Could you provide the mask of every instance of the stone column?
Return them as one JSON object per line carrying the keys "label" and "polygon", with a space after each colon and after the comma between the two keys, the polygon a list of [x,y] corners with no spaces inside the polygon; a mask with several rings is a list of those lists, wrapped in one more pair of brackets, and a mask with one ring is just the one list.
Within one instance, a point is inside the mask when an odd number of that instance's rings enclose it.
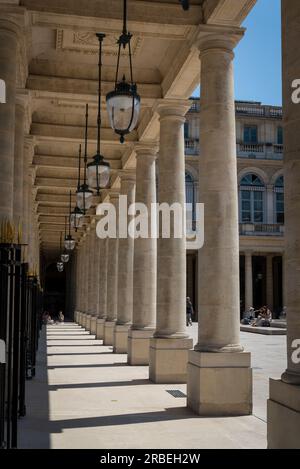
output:
{"label": "stone column", "polygon": [[86,287],[87,295],[87,311],[86,324],[86,328],[90,333],[91,329],[91,319],[93,311],[93,281],[94,259],[94,240],[93,233],[91,229],[91,224],[88,228],[87,241],[87,257],[88,261],[87,262],[87,289]]}
{"label": "stone column", "polygon": [[99,289],[99,272],[100,264],[99,266],[100,260],[100,241],[96,234],[96,225],[94,219],[91,227],[93,239],[93,249],[94,253],[93,264],[93,277],[92,281],[93,283],[92,296],[93,294],[91,313],[92,314],[91,321],[91,334],[96,334],[96,324],[98,313]]}
{"label": "stone column", "polygon": [[104,239],[99,239],[100,248],[99,283],[99,296],[98,313],[96,335],[96,339],[104,339],[104,325],[106,320],[107,314],[107,283],[108,261],[108,238]]}
{"label": "stone column", "polygon": [[28,247],[27,251],[28,263],[28,269],[32,274],[33,266],[33,249],[34,235],[33,237],[34,223],[33,204],[33,185],[35,176],[33,167],[29,164],[28,187],[28,217],[27,215],[28,223]]}
{"label": "stone column", "polygon": [[188,380],[188,406],[200,415],[243,415],[252,413],[252,372],[250,366],[250,354],[244,352],[240,342],[239,250],[238,209],[235,116],[233,61],[233,47],[242,36],[242,31],[234,37],[222,33],[223,28],[212,28],[208,25],[200,35],[198,44],[200,52],[201,72],[200,143],[199,176],[200,202],[205,203],[204,226],[204,246],[199,251],[199,319],[198,342],[194,350],[189,353]]}
{"label": "stone column", "polygon": [[15,110],[15,133],[14,156],[14,169],[13,202],[13,213],[14,225],[18,231],[18,228],[22,229],[23,215],[23,182],[24,170],[23,172],[24,164],[24,138],[25,116],[25,109],[23,100],[17,98]]}
{"label": "stone column", "polygon": [[284,139],[284,171],[285,193],[285,291],[286,295],[285,302],[287,310],[287,369],[283,374],[280,380],[270,379],[270,398],[268,402],[268,448],[273,449],[300,449],[300,251],[299,247],[300,243],[300,135],[300,104],[292,97],[294,80],[300,78],[299,30],[300,20],[300,2],[296,0],[282,0],[283,85],[283,117]]}
{"label": "stone column", "polygon": [[12,17],[5,18],[5,14],[1,8],[0,31],[0,61],[1,79],[5,81],[6,89],[6,103],[0,105],[0,178],[0,222],[5,220],[13,223],[13,208],[14,198],[13,194],[14,188],[14,151],[15,129],[15,111],[16,89],[17,67],[18,36],[19,30]]}
{"label": "stone column", "polygon": [[[108,261],[107,284],[107,316],[104,328],[104,345],[113,345],[114,339],[114,331],[117,318],[118,282],[118,226],[117,229],[116,238],[108,238]],[[119,193],[110,193],[110,202],[115,206],[116,212],[116,220],[118,218]]]}
{"label": "stone column", "polygon": [[[170,235],[167,239],[163,237],[161,227],[159,229],[157,267],[157,322],[155,334],[150,340],[149,376],[151,381],[158,383],[177,383],[186,381],[188,351],[192,346],[192,340],[188,338],[186,327],[186,249],[185,226],[185,171],[184,130],[185,114],[189,110],[190,102],[177,100],[161,100],[156,107],[160,117],[160,148],[158,162],[159,184],[159,204],[165,203],[169,207],[176,203],[179,210],[171,219]],[[175,230],[172,218],[176,220],[181,217],[183,230],[180,237],[175,237]]]}
{"label": "stone column", "polygon": [[83,243],[81,239],[79,246],[78,244],[79,261],[77,265],[78,271],[78,277],[77,286],[79,298],[79,310],[78,321],[79,325],[82,325],[83,313],[84,308],[83,303],[83,251]]}
{"label": "stone column", "polygon": [[252,251],[246,251],[245,254],[245,311],[249,311],[250,307],[253,307],[253,280],[252,259]]}
{"label": "stone column", "polygon": [[135,146],[136,156],[136,203],[142,203],[148,208],[148,215],[146,215],[146,220],[148,224],[148,238],[142,238],[140,237],[135,239],[134,250],[133,295],[133,315],[132,326],[129,331],[128,340],[128,363],[131,365],[149,365],[149,359],[150,339],[155,331],[156,321],[156,303],[157,281],[157,241],[155,237],[151,237],[150,226],[151,228],[151,205],[156,203],[156,159],[158,148],[156,141],[148,143],[139,143]]}
{"label": "stone column", "polygon": [[266,256],[266,264],[267,262],[266,271],[266,282],[267,304],[269,308],[273,311],[273,305],[274,301],[273,294],[273,255],[270,254]]}
{"label": "stone column", "polygon": [[76,301],[76,310],[77,312],[75,320],[77,324],[80,324],[81,303],[80,294],[80,273],[81,259],[80,246],[77,242],[76,248],[75,246],[76,254],[76,274],[75,281]]}
{"label": "stone column", "polygon": [[[114,353],[128,353],[128,332],[132,323],[133,307],[133,269],[134,247],[134,238],[125,233],[119,236],[118,259],[118,301],[117,320],[114,335]],[[134,217],[131,215],[127,216],[129,207],[134,204],[135,198],[135,174],[131,171],[125,171],[121,173],[121,184],[120,195],[127,198],[124,202],[124,208],[122,197],[120,198],[119,209],[120,215],[124,217],[127,222],[124,226],[124,230],[128,232],[128,226]]]}
{"label": "stone column", "polygon": [[82,325],[85,329],[87,324],[88,306],[88,274],[89,270],[88,265],[89,265],[88,244],[88,234],[87,231],[84,235],[83,246],[83,275],[82,290],[83,304]]}
{"label": "stone column", "polygon": [[28,262],[28,255],[29,235],[31,228],[29,224],[29,191],[31,190],[32,182],[30,172],[30,166],[32,163],[34,152],[35,140],[30,136],[26,136],[24,143],[24,148],[23,153],[24,157],[23,170],[23,213],[22,217],[23,221],[23,232],[22,241],[25,245],[24,250],[24,258],[25,262]]}

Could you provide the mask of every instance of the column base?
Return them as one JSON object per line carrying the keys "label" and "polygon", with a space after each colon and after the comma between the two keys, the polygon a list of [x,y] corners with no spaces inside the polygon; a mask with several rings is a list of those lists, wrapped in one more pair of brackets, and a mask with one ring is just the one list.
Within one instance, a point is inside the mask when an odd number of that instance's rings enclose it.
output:
{"label": "column base", "polygon": [[288,384],[280,380],[270,379],[270,396],[267,407],[267,429],[268,449],[300,449],[300,386]]}
{"label": "column base", "polygon": [[104,345],[114,345],[114,330],[116,323],[115,321],[106,321],[104,327]]}
{"label": "column base", "polygon": [[79,313],[80,312],[76,311],[74,313],[74,322],[77,323],[78,323],[78,317]]}
{"label": "column base", "polygon": [[172,384],[175,383],[185,383],[187,380],[187,373],[188,351],[193,347],[193,343],[192,339],[186,338],[183,339],[179,338],[172,338],[168,339],[160,338],[151,338],[150,341],[149,364],[149,379],[156,383]]}
{"label": "column base", "polygon": [[188,371],[187,392],[187,406],[199,415],[208,416],[229,416],[248,415],[252,413],[252,380],[251,357],[250,353],[245,352],[237,353],[208,353],[204,352],[190,351],[189,354]]}
{"label": "column base", "polygon": [[134,330],[130,329],[128,336],[128,365],[149,365],[150,345],[150,340],[153,336],[155,330]]}
{"label": "column base", "polygon": [[105,319],[97,319],[96,322],[96,339],[99,340],[103,340],[104,338],[104,331]]}
{"label": "column base", "polygon": [[91,334],[96,334],[96,323],[97,317],[95,316],[91,316],[91,321],[90,326],[91,324],[90,328],[91,326],[90,330]]}
{"label": "column base", "polygon": [[128,352],[128,333],[129,329],[131,326],[130,324],[126,325],[120,325],[116,324],[114,331],[114,345],[113,352],[116,353],[123,354],[127,354]]}
{"label": "column base", "polygon": [[81,311],[79,314],[79,324],[82,328],[83,320],[83,314]]}
{"label": "column base", "polygon": [[86,324],[85,326],[86,330],[90,332],[91,328],[91,314],[89,313],[87,313],[86,318]]}
{"label": "column base", "polygon": [[87,315],[84,311],[82,314],[82,327],[85,328],[86,328]]}

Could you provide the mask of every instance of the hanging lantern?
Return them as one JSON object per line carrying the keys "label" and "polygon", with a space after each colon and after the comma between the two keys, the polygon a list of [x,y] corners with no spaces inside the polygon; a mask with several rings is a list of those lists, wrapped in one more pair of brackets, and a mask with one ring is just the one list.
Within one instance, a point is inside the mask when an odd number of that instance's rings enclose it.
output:
{"label": "hanging lantern", "polygon": [[63,263],[67,263],[69,260],[69,256],[70,258],[69,254],[65,253],[61,254],[61,260]]}
{"label": "hanging lantern", "polygon": [[[124,136],[132,131],[136,127],[138,120],[140,109],[140,97],[137,92],[137,87],[133,80],[132,58],[131,51],[131,41],[132,35],[127,30],[127,0],[124,1],[123,31],[118,41],[118,52],[117,67],[115,85],[115,89],[106,95],[107,109],[112,129],[120,136],[120,142],[124,143]],[[130,82],[126,81],[125,74],[120,82],[118,81],[120,57],[121,53],[121,47],[125,50],[128,45],[128,51],[130,71]]]}
{"label": "hanging lantern", "polygon": [[86,111],[85,134],[85,144],[84,167],[84,177],[82,186],[80,183],[81,157],[81,144],[79,147],[79,159],[78,170],[79,168],[78,175],[78,182],[76,194],[77,205],[79,209],[81,209],[85,214],[88,209],[92,206],[92,202],[93,192],[89,187],[87,183],[87,156],[88,122],[88,104],[86,104]]}
{"label": "hanging lantern", "polygon": [[104,161],[102,156],[96,155],[93,162],[92,162],[87,165],[88,177],[89,186],[97,190],[97,194],[99,195],[99,190],[108,186],[110,175],[110,164]]}
{"label": "hanging lantern", "polygon": [[[60,256],[61,262],[66,263],[68,262],[70,257],[68,253],[64,252],[62,252],[62,234],[61,232],[60,239],[60,254],[61,252]],[[66,236],[66,219],[65,221],[65,238]]]}
{"label": "hanging lantern", "polygon": [[84,214],[83,211],[76,206],[72,212],[71,211],[70,219],[70,223],[73,229],[74,228],[76,232],[78,229],[82,227],[83,223],[83,218]]}
{"label": "hanging lantern", "polygon": [[76,242],[75,241],[71,235],[71,225],[70,221],[71,209],[71,192],[70,190],[69,199],[69,210],[68,223],[69,231],[67,236],[65,232],[64,245],[66,250],[70,251],[74,249],[75,247]]}
{"label": "hanging lantern", "polygon": [[67,235],[67,236],[64,241],[64,245],[66,250],[70,250],[68,251],[74,250],[76,242],[75,241],[72,237],[71,235]]}
{"label": "hanging lantern", "polygon": [[79,208],[84,211],[88,210],[92,205],[92,199],[93,193],[89,188],[88,184],[83,184],[77,192],[76,194],[77,204],[78,208]]}
{"label": "hanging lantern", "polygon": [[63,272],[64,268],[64,263],[60,261],[59,260],[56,264],[58,272]]}
{"label": "hanging lantern", "polygon": [[97,129],[97,151],[95,156],[93,157],[93,161],[87,164],[87,174],[88,182],[89,186],[97,191],[98,196],[100,189],[106,188],[109,182],[110,174],[110,166],[108,162],[106,162],[100,152],[101,136],[100,138],[101,128],[101,95],[102,73],[102,44],[106,34],[99,33],[95,35],[98,37],[99,42],[98,85],[98,106]]}

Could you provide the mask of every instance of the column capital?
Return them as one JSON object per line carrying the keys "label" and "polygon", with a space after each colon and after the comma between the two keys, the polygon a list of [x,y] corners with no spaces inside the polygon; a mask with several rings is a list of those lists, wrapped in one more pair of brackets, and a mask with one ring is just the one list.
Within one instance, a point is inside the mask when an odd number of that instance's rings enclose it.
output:
{"label": "column capital", "polygon": [[30,132],[30,127],[32,122],[31,101],[31,95],[29,91],[30,90],[22,89],[17,89],[16,100],[16,106],[20,106],[24,110],[25,116],[25,132],[28,133]]}
{"label": "column capital", "polygon": [[135,170],[120,170],[118,174],[121,180],[121,184],[124,182],[130,182],[135,183],[136,179],[136,175]]}
{"label": "column capital", "polygon": [[25,135],[24,140],[24,149],[27,153],[28,151],[28,160],[27,160],[29,165],[32,165],[35,147],[37,143],[36,139],[34,136],[30,135]]}
{"label": "column capital", "polygon": [[199,50],[200,54],[200,58],[205,52],[210,51],[222,51],[225,53],[231,53],[233,58],[233,50],[239,42],[244,36],[245,28],[235,27],[228,27],[213,25],[201,25],[199,29],[193,42],[194,46]]}
{"label": "column capital", "polygon": [[116,191],[112,191],[114,192],[109,192],[108,197],[108,201],[106,202],[112,203],[117,209],[119,202],[119,200],[120,192]]}
{"label": "column capital", "polygon": [[165,118],[179,120],[185,123],[185,115],[189,110],[192,104],[191,100],[177,99],[160,99],[156,101],[154,106],[153,111],[159,114],[161,120]]}
{"label": "column capital", "polygon": [[136,158],[137,158],[144,157],[142,158],[149,157],[155,159],[157,158],[157,156],[159,149],[159,143],[156,141],[139,141],[141,142],[137,142],[134,146],[134,150],[136,154]]}

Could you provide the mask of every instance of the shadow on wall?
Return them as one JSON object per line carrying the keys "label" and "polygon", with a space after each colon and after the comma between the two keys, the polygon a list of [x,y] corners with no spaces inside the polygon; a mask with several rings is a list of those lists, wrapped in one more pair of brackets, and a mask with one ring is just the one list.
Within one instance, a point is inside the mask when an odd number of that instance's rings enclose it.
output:
{"label": "shadow on wall", "polygon": [[46,329],[44,325],[41,334],[39,344],[39,351],[37,355],[36,372],[36,376],[34,380],[30,380],[26,382],[26,416],[20,420],[18,431],[18,448],[34,449],[39,448],[50,449],[50,436],[48,423],[50,419],[49,406],[49,390],[46,345]]}
{"label": "shadow on wall", "polygon": [[66,272],[58,272],[55,263],[48,265],[46,270],[44,295],[43,304],[44,311],[48,311],[53,319],[55,317],[61,309],[65,314],[65,303],[66,281]]}

